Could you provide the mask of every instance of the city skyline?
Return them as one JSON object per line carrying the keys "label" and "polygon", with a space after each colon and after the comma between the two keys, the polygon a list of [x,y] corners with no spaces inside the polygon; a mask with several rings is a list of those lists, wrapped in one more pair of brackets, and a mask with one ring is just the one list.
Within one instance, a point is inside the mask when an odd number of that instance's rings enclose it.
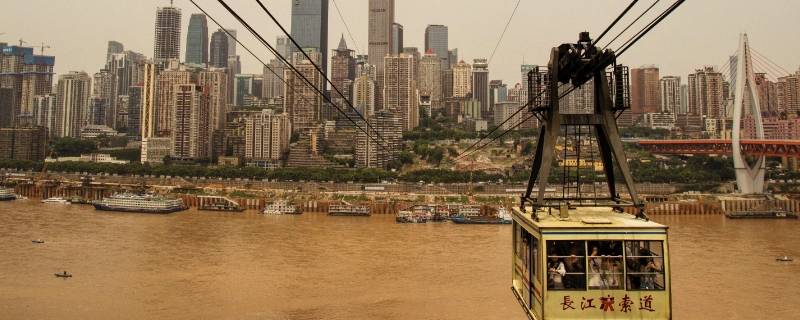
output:
{"label": "city skyline", "polygon": [[[799,63],[792,55],[799,45],[792,42],[766,41],[772,39],[789,39],[793,33],[780,21],[790,21],[794,12],[800,11],[800,3],[776,0],[754,7],[717,0],[686,4],[693,10],[681,10],[656,29],[622,59],[622,63],[635,67],[653,64],[659,67],[662,75],[674,75],[684,78],[696,69],[709,65],[720,67],[734,51],[739,32],[748,32],[755,48],[794,73]],[[24,29],[4,28],[0,41],[13,45],[21,38],[30,46],[36,46],[43,42],[51,47],[44,54],[57,56],[56,73],[63,74],[72,71],[93,72],[102,67],[107,42],[112,40],[123,43],[126,49],[150,55],[153,51],[152,26],[155,8],[170,5],[167,0],[146,0],[135,4],[124,2],[114,7],[94,5],[98,0],[83,0],[87,7],[100,7],[110,11],[94,12],[72,4],[34,0],[23,5],[12,4],[4,5],[10,13],[7,25],[26,25]],[[565,42],[574,41],[578,31],[546,27],[547,11],[560,10],[577,13],[568,19],[569,25],[582,20],[584,28],[597,35],[626,3],[615,1],[594,1],[590,3],[522,4],[489,68],[491,79],[500,79],[512,85],[518,82],[519,66],[523,64],[545,64],[550,47]],[[459,59],[468,62],[476,58],[488,58],[515,3],[511,0],[491,5],[458,2],[459,15],[440,14],[456,4],[451,1],[424,4],[417,0],[408,0],[396,5],[396,22],[404,26],[405,46],[425,49],[424,33],[429,24],[443,24],[449,27],[450,48],[459,50]],[[358,54],[364,54],[367,48],[367,2],[359,3],[341,1],[337,3],[356,41],[351,46]],[[197,1],[227,28],[238,29],[242,41],[267,61],[272,57],[217,3],[212,1]],[[232,4],[266,39],[274,39],[281,32],[269,22],[254,2]],[[335,10],[330,8],[328,43],[337,43],[342,35],[352,42]],[[290,1],[267,4],[283,24],[289,24],[291,14]],[[191,14],[199,12],[189,1],[176,1],[174,5],[183,11],[181,30],[185,35]],[[248,54],[240,53],[245,73],[261,73],[262,66]],[[52,24],[30,25],[23,21],[27,10],[36,10]],[[469,22],[483,16],[498,17],[497,23],[488,23],[479,28]],[[763,11],[770,16],[769,23],[746,18]],[[665,53],[658,43],[670,48],[681,42],[682,51]],[[709,21],[700,28],[685,21]],[[549,30],[545,32],[526,34],[527,30]],[[186,48],[182,42],[180,57],[184,57]],[[210,22],[209,32],[217,27]],[[97,23],[105,23],[103,28],[96,28]],[[53,23],[64,27],[52,28]],[[652,12],[660,11],[660,4]]]}

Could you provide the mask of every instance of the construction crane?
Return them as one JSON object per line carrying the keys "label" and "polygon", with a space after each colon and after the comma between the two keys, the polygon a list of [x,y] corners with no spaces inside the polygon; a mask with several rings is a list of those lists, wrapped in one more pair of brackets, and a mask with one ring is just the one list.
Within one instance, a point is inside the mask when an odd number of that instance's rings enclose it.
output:
{"label": "construction crane", "polygon": [[42,42],[40,47],[39,45],[40,51],[40,55],[44,55],[44,50],[47,49],[51,49],[52,47],[48,45],[47,45],[43,42]]}
{"label": "construction crane", "polygon": [[17,41],[19,41],[19,46],[22,47],[23,45],[27,43],[28,42],[26,42],[21,38]]}

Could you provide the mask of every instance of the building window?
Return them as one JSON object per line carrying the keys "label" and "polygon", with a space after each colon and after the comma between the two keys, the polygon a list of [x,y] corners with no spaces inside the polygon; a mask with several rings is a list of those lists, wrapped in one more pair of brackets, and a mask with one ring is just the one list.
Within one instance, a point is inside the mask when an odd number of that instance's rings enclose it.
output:
{"label": "building window", "polygon": [[586,260],[585,249],[586,244],[585,241],[547,241],[548,263],[547,262],[548,274],[548,290],[586,290],[586,271],[585,264]]}
{"label": "building window", "polygon": [[629,291],[638,290],[664,290],[666,286],[664,270],[665,269],[664,258],[664,247],[662,241],[625,241],[626,270],[626,276],[627,287]]}
{"label": "building window", "polygon": [[587,270],[588,280],[588,288],[604,290],[613,289],[624,289],[623,274],[624,276],[623,257],[623,248],[622,241],[587,241],[587,247],[589,254],[587,260],[588,272]]}

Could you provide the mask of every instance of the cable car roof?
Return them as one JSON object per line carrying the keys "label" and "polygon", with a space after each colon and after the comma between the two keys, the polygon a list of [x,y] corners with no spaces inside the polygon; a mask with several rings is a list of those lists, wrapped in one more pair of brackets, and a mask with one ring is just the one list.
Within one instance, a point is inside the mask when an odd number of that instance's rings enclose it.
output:
{"label": "cable car roof", "polygon": [[614,212],[611,207],[580,207],[567,210],[569,214],[567,218],[559,218],[559,209],[540,208],[537,213],[538,217],[538,221],[532,217],[531,213],[532,209],[529,206],[524,213],[517,208],[513,208],[513,215],[514,219],[537,229],[645,229],[661,229],[665,230],[669,227],[658,223],[637,218],[630,214]]}

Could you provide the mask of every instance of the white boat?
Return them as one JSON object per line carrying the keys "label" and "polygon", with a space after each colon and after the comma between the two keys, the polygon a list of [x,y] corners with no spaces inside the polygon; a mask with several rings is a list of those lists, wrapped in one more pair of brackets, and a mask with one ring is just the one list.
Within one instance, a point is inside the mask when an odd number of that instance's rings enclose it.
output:
{"label": "white boat", "polygon": [[127,193],[120,193],[110,197],[106,197],[102,200],[92,202],[95,208],[102,211],[127,212],[149,213],[160,214],[167,214],[186,210],[187,208],[182,199],[176,199],[164,198],[147,194],[142,195]]}
{"label": "white boat", "polygon": [[513,219],[509,211],[504,207],[499,207],[498,210],[497,217],[503,221],[504,222],[511,223]]}
{"label": "white boat", "polygon": [[265,207],[261,214],[270,215],[274,215],[297,214],[301,214],[301,213],[296,206],[289,204],[289,202],[284,200],[279,200]]}
{"label": "white boat", "polygon": [[59,197],[50,197],[52,198],[45,199],[41,201],[42,203],[51,204],[67,204],[65,205],[71,204],[69,201],[63,198]]}
{"label": "white boat", "polygon": [[3,188],[0,188],[0,201],[10,201],[18,199],[18,198],[11,190]]}

